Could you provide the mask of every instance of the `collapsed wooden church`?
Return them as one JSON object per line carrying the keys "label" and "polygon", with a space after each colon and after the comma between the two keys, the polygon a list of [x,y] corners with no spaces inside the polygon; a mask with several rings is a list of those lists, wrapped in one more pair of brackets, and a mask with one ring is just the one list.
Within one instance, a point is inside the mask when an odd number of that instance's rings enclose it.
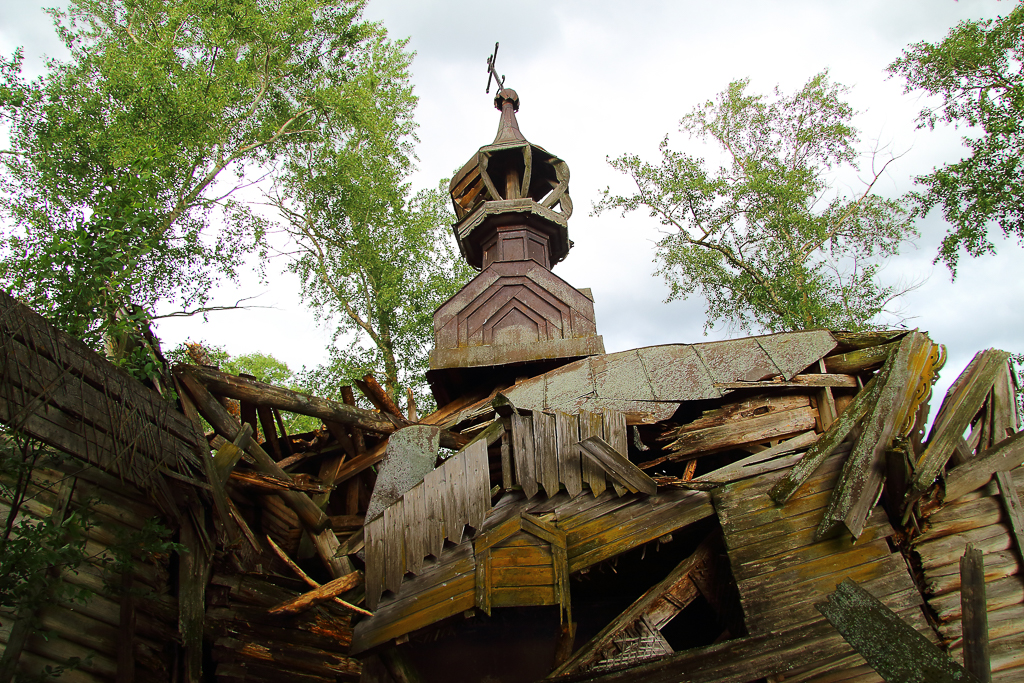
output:
{"label": "collapsed wooden church", "polygon": [[[523,137],[516,121],[517,95],[503,88],[495,99],[502,116],[496,141],[480,149],[452,181],[456,239],[478,276],[435,313],[435,346],[427,376],[440,409],[424,418],[400,409],[369,376],[356,385],[375,410],[360,408],[350,387],[336,403],[195,364],[174,368],[174,393],[161,397],[6,295],[0,295],[0,419],[9,429],[30,435],[61,453],[36,462],[30,477],[4,482],[0,518],[56,521],[88,512],[86,561],[72,569],[52,568],[79,593],[30,610],[0,611],[0,674],[88,683],[103,681],[395,681],[925,681],[1024,679],[1024,524],[1019,499],[1024,480],[1014,379],[1004,351],[981,351],[950,388],[925,436],[932,387],[945,351],[920,330],[857,334],[819,330],[605,353],[589,290],[575,288],[550,271],[570,251],[567,164]],[[173,531],[174,552],[135,552],[129,562],[107,563],[111,548],[143,530],[152,517]],[[310,434],[287,435],[281,410],[319,418],[324,426]]]}

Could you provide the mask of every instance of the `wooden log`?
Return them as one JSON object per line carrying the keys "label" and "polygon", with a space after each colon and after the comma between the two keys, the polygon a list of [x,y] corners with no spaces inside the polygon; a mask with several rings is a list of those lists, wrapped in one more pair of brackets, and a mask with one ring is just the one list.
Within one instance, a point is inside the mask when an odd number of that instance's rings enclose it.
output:
{"label": "wooden log", "polygon": [[917,681],[933,683],[953,683],[972,680],[968,673],[922,634],[913,629],[876,598],[852,581],[846,578],[826,602],[818,604],[818,609],[843,636],[886,681]]}
{"label": "wooden log", "polygon": [[179,578],[179,613],[178,626],[184,651],[184,662],[183,679],[188,683],[200,683],[203,679],[203,642],[206,590],[212,567],[212,548],[206,548],[200,541],[199,533],[190,517],[185,515],[185,522],[181,530],[181,542],[189,551],[181,555]]}
{"label": "wooden log", "polygon": [[375,377],[371,374],[365,374],[362,380],[354,380],[354,383],[372,404],[380,411],[396,418],[403,423],[409,424],[409,422],[395,403],[391,396],[380,386]]}
{"label": "wooden log", "polygon": [[984,561],[983,554],[969,544],[960,560],[961,594],[964,662],[966,670],[981,683],[991,683],[991,673],[989,660],[987,608]]}
{"label": "wooden log", "polygon": [[775,460],[786,461],[780,466],[785,466],[796,463],[780,457],[813,445],[820,437],[812,429],[790,439],[782,441],[775,446],[688,481],[683,487],[705,490],[728,483],[756,476],[779,469],[780,465],[775,464]]}
{"label": "wooden log", "polygon": [[809,396],[801,394],[755,396],[723,405],[721,407],[703,412],[701,416],[670,431],[658,440],[670,442],[689,432],[721,426],[755,417],[802,408],[810,405]]}
{"label": "wooden log", "polygon": [[[322,586],[306,574],[280,547],[275,544],[271,538],[267,537],[267,540],[277,556],[304,581],[310,586],[315,589],[320,589]],[[343,589],[332,595],[324,599],[331,600],[345,608],[365,615],[372,616],[372,612],[362,609],[343,600],[336,596],[351,589]],[[356,587],[360,583],[361,577],[357,571],[333,581],[331,583],[338,581],[342,582],[350,580],[352,576],[357,577],[352,587]]]}
{"label": "wooden log", "polygon": [[374,433],[389,434],[404,424],[404,420],[391,419],[384,415],[344,404],[252,380],[241,378],[209,368],[179,365],[173,369],[176,376],[188,375],[193,377],[213,393],[278,409],[310,416],[323,420],[353,425]]}
{"label": "wooden log", "polygon": [[[241,428],[240,424],[217,402],[206,388],[189,372],[178,374],[203,416],[224,438],[234,438]],[[329,520],[320,508],[305,494],[295,491],[282,491],[281,496],[296,513],[305,526],[315,532],[323,531],[329,524]],[[263,472],[275,478],[290,482],[292,478],[277,465],[255,441],[250,438],[244,450],[253,457],[255,465]]]}
{"label": "wooden log", "polygon": [[979,454],[973,459],[955,467],[946,474],[943,490],[943,500],[948,503],[956,500],[967,493],[985,485],[996,472],[1014,469],[1024,462],[1024,432],[1018,432]]}

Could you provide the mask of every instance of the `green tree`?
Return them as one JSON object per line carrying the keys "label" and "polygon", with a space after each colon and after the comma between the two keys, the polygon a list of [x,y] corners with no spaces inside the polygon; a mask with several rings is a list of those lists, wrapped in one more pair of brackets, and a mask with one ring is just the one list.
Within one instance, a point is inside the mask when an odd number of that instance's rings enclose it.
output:
{"label": "green tree", "polygon": [[706,160],[670,148],[667,135],[661,143],[661,162],[652,164],[631,153],[610,161],[612,166],[632,179],[638,189],[632,195],[616,195],[607,189],[593,211],[620,210],[623,215],[643,208],[669,230],[656,246],[659,271],[671,287],[669,301],[699,293],[708,300],[706,330],[721,320],[747,330],[754,328],[776,331],[812,328],[857,329],[872,327],[872,320],[906,289],[878,282],[882,260],[896,253],[901,243],[917,235],[911,218],[898,200],[883,198],[873,191],[887,164],[876,167],[873,154],[868,180],[859,192],[847,192],[832,186],[835,173],[858,170],[858,131],[850,124],[855,112],[843,98],[848,89],[830,82],[826,73],[820,73],[792,95],[784,95],[776,88],[772,98],[747,93],[748,80],[735,81],[714,100],[697,107],[680,121],[680,131],[718,144],[727,163],[710,172]]}
{"label": "green tree", "polygon": [[971,127],[971,134],[962,139],[970,155],[917,178],[924,189],[914,195],[917,211],[923,216],[938,205],[951,226],[942,242],[936,260],[946,263],[954,278],[961,250],[974,257],[995,251],[987,231],[994,222],[1006,236],[1015,236],[1024,243],[1024,50],[1024,3],[1020,3],[1006,16],[994,20],[961,22],[939,43],[920,42],[909,47],[889,68],[890,73],[906,78],[906,92],[919,91],[941,98],[941,104],[923,108],[918,117],[919,126],[933,128],[938,122]]}
{"label": "green tree", "polygon": [[51,314],[68,330],[98,345],[121,321],[151,318],[158,304],[202,311],[217,280],[234,277],[246,254],[263,245],[267,222],[236,196],[237,190],[260,179],[292,145],[324,142],[323,135],[344,136],[353,130],[381,125],[369,82],[376,79],[364,54],[388,44],[383,28],[360,21],[361,1],[306,0],[71,0],[67,13],[52,11],[57,29],[72,55],[67,62],[50,61],[46,75],[32,82],[21,78],[21,52],[0,64],[0,113],[8,129],[11,145],[1,153],[0,209],[11,224],[0,243],[0,282],[37,309]]}
{"label": "green tree", "polygon": [[368,85],[377,91],[366,98],[389,110],[375,119],[388,125],[367,126],[345,137],[323,136],[341,141],[334,145],[310,144],[295,147],[286,158],[270,201],[278,210],[292,239],[290,270],[301,278],[304,296],[323,322],[333,325],[335,345],[329,363],[305,374],[305,380],[319,395],[334,396],[341,386],[372,371],[398,406],[402,404],[406,391],[412,388],[421,409],[432,403],[423,378],[433,340],[432,315],[437,307],[460,289],[470,277],[471,269],[460,257],[449,227],[455,221],[444,181],[438,189],[412,194],[406,180],[412,170],[413,110],[416,101],[408,82],[409,56],[396,49],[367,53],[379,78]]}

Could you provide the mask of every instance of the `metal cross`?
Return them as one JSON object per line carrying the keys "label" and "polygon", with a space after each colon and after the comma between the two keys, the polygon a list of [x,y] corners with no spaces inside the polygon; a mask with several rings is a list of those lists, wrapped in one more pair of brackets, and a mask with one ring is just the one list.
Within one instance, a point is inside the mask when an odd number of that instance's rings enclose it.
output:
{"label": "metal cross", "polygon": [[505,78],[502,74],[500,78],[495,68],[495,62],[499,44],[500,43],[496,42],[494,52],[487,60],[487,64],[489,76],[487,86],[485,93],[489,93],[492,78],[497,84],[499,91],[504,89],[504,82]]}

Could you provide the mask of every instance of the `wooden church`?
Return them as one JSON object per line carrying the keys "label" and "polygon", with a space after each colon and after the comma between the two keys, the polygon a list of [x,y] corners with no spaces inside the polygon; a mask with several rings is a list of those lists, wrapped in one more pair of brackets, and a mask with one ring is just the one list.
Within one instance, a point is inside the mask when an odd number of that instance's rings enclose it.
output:
{"label": "wooden church", "polygon": [[[198,349],[193,364],[174,368],[174,392],[159,393],[129,377],[7,295],[0,296],[0,418],[7,427],[3,457],[12,462],[26,453],[22,434],[44,443],[27,470],[0,478],[0,511],[7,528],[80,519],[81,561],[47,568],[41,601],[0,605],[0,682],[50,677],[62,681],[472,682],[589,681],[1012,681],[1024,677],[1024,521],[1019,500],[1024,481],[1015,380],[1005,351],[982,351],[949,389],[925,434],[933,385],[945,351],[920,330],[865,333],[814,330],[697,344],[670,344],[605,354],[589,290],[575,288],[551,271],[569,253],[569,166],[519,132],[517,93],[502,87],[494,101],[501,114],[496,140],[479,149],[451,181],[458,247],[479,275],[436,311],[428,380],[440,408],[425,418],[399,408],[369,375],[356,384],[367,410],[347,386],[339,403],[210,368]],[[173,549],[156,553],[139,540],[155,519],[172,534]],[[318,417],[319,431],[288,435],[281,412]]]}

